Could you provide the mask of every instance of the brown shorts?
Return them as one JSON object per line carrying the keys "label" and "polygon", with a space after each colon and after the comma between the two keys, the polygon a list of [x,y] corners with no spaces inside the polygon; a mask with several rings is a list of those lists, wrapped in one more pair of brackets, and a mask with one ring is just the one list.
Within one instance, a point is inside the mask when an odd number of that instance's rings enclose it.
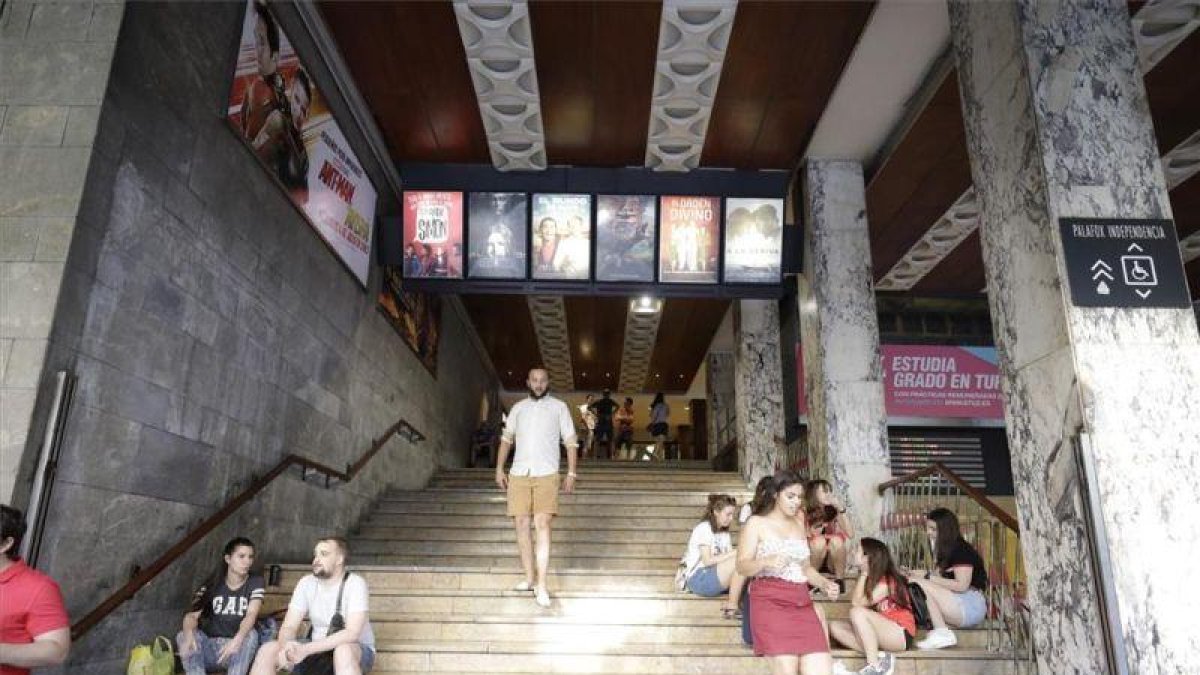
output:
{"label": "brown shorts", "polygon": [[507,494],[507,515],[512,516],[536,514],[557,514],[558,502],[559,474],[555,474],[536,477],[509,475]]}

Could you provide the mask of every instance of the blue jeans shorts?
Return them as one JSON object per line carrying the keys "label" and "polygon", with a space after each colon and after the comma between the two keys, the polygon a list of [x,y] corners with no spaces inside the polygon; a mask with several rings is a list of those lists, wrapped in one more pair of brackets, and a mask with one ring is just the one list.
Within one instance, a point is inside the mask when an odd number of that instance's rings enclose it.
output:
{"label": "blue jeans shorts", "polygon": [[963,617],[962,628],[969,628],[980,624],[987,616],[987,602],[982,592],[975,588],[971,588],[964,592],[955,594]]}
{"label": "blue jeans shorts", "polygon": [[721,584],[717,570],[717,565],[697,568],[687,580],[686,587],[690,592],[703,597],[716,597],[724,594],[728,589]]}

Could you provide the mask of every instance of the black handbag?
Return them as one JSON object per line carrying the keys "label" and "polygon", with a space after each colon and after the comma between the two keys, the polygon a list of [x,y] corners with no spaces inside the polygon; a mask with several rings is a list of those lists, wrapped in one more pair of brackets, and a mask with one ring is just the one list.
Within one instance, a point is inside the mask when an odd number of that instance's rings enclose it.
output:
{"label": "black handbag", "polygon": [[[294,672],[299,672],[303,675],[335,675],[332,650],[313,655],[302,661]],[[345,584],[349,576],[348,570],[344,575],[339,587],[334,613],[330,620],[327,636],[345,629],[345,622],[342,612],[342,600]]]}
{"label": "black handbag", "polygon": [[925,592],[921,586],[915,582],[909,582],[907,585],[910,598],[910,603],[915,622],[917,627],[922,630],[931,630],[933,627],[928,606],[928,600]]}

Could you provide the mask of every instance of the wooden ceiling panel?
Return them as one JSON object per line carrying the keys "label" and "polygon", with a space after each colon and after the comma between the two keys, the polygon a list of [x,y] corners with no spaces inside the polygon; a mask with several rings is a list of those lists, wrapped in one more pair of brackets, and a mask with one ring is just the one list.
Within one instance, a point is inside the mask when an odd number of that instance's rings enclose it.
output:
{"label": "wooden ceiling panel", "polygon": [[1200,172],[1173,189],[1169,194],[1173,216],[1180,239],[1200,230]]}
{"label": "wooden ceiling panel", "polygon": [[959,97],[956,73],[951,71],[897,147],[869,180],[866,191],[867,211],[871,237],[873,267],[876,279],[883,277],[897,262],[971,185],[970,166]]}
{"label": "wooden ceiling panel", "polygon": [[740,2],[738,8],[707,133],[701,165],[715,167],[792,169],[795,165],[812,132],[873,9],[875,3]]}
{"label": "wooden ceiling panel", "polygon": [[645,392],[679,393],[687,390],[705,355],[711,342],[729,307],[730,300],[699,298],[671,298],[665,300],[652,359],[645,386]]}
{"label": "wooden ceiling panel", "polygon": [[565,296],[564,300],[576,390],[594,391],[617,386],[624,345],[624,332],[629,300],[624,297],[600,296]]}
{"label": "wooden ceiling panel", "polygon": [[1145,76],[1145,83],[1160,153],[1165,154],[1200,128],[1200,31],[1194,31]]}
{"label": "wooden ceiling panel", "polygon": [[1185,270],[1188,280],[1191,293],[1192,302],[1200,302],[1200,259],[1196,259],[1186,265]]}
{"label": "wooden ceiling panel", "polygon": [[979,230],[975,230],[936,267],[916,284],[911,293],[917,295],[927,294],[938,295],[944,294],[961,295],[977,294],[986,286]]}
{"label": "wooden ceiling panel", "polygon": [[503,387],[509,390],[519,391],[524,390],[527,371],[532,367],[541,364],[540,350],[525,295],[484,295],[460,295],[476,330],[498,373]]}
{"label": "wooden ceiling panel", "polygon": [[320,2],[320,9],[356,82],[375,116],[395,161],[490,163],[490,156],[453,9],[450,2],[411,2],[397,3],[328,1]]}
{"label": "wooden ceiling panel", "polygon": [[660,2],[536,2],[529,5],[548,160],[550,164],[589,166],[641,166],[644,162],[661,8]]}

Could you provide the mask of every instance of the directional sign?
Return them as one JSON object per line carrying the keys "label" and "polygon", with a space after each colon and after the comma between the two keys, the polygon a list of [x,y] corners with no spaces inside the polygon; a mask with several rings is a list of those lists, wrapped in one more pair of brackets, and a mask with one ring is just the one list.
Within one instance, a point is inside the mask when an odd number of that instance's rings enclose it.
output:
{"label": "directional sign", "polygon": [[1163,219],[1099,219],[1061,218],[1060,229],[1067,264],[1070,290],[1073,304],[1084,307],[1190,307],[1190,301],[1176,231],[1172,221]]}

